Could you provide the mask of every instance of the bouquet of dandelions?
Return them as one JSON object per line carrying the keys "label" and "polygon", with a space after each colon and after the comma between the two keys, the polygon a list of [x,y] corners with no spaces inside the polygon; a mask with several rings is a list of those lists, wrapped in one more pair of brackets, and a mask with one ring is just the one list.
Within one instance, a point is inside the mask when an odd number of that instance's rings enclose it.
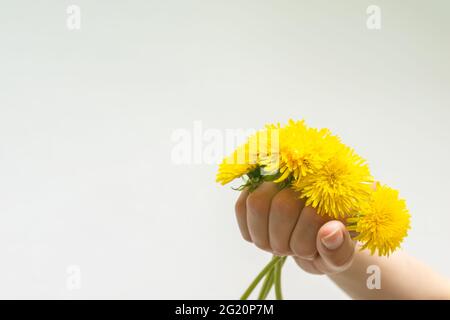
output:
{"label": "bouquet of dandelions", "polygon": [[[410,218],[405,201],[399,198],[398,191],[379,183],[373,188],[374,180],[364,159],[357,155],[354,150],[343,143],[327,129],[319,129],[308,127],[304,121],[290,121],[285,126],[271,124],[249,137],[246,143],[240,146],[220,164],[216,180],[224,185],[240,177],[244,177],[244,184],[237,189],[252,191],[264,182],[270,181],[278,184],[280,188],[292,188],[299,192],[300,198],[305,199],[305,205],[315,208],[318,214],[346,221],[347,229],[352,232],[353,239],[361,242],[361,249],[369,249],[372,254],[377,253],[382,256],[387,256],[398,248],[410,227]],[[281,269],[287,257],[274,256],[252,282],[240,299],[247,299],[259,283],[264,279],[258,299],[265,299],[274,286],[276,299],[282,299],[281,286]]]}

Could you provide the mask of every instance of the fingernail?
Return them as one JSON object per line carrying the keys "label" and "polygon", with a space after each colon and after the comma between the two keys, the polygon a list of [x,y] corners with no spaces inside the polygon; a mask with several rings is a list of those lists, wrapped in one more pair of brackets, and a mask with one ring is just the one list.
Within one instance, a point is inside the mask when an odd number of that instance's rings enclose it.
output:
{"label": "fingernail", "polygon": [[326,236],[321,239],[322,244],[328,249],[330,250],[334,250],[341,246],[343,242],[343,235],[341,229],[337,228],[333,232]]}

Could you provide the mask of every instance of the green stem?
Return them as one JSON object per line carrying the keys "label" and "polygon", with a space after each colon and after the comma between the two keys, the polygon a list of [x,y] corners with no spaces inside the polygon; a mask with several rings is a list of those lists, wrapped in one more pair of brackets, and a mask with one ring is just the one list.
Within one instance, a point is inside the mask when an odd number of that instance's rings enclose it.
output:
{"label": "green stem", "polygon": [[240,299],[243,300],[247,300],[250,295],[261,280],[268,272],[272,270],[272,269],[278,262],[281,258],[282,257],[273,257],[272,259],[257,276],[252,282],[250,285],[241,297]]}
{"label": "green stem", "polygon": [[274,270],[272,267],[272,270],[271,270],[266,274],[264,283],[263,284],[260,293],[258,297],[258,300],[265,300],[267,297],[274,283]]}
{"label": "green stem", "polygon": [[277,265],[276,263],[274,267],[274,271],[275,281],[274,279],[275,285],[275,294],[276,300],[283,300],[281,284],[281,271],[284,263],[286,259],[286,257],[282,257],[284,258],[279,259]]}

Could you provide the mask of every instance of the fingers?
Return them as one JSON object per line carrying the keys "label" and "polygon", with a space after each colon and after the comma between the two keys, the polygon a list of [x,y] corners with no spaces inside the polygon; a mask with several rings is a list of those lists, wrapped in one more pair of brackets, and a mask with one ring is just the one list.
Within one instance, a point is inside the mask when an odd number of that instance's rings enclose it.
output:
{"label": "fingers", "polygon": [[326,222],[325,218],[317,214],[316,210],[308,206],[303,209],[297,222],[294,230],[291,237],[290,242],[290,247],[295,255],[303,259],[310,260],[312,261],[317,255],[316,241],[318,232],[322,225]]}
{"label": "fingers", "polygon": [[341,272],[348,268],[351,264],[355,249],[355,245],[343,223],[337,220],[332,221],[317,214],[316,210],[310,207],[304,207],[304,201],[300,200],[297,193],[291,189],[284,189],[280,191],[275,183],[264,183],[251,193],[243,190],[236,203],[235,210],[240,231],[244,239],[253,243],[260,248],[278,255],[293,255],[296,262],[301,268],[310,273],[317,274],[329,274]]}
{"label": "fingers", "polygon": [[291,189],[283,189],[273,197],[270,209],[269,220],[269,238],[270,246],[275,254],[282,256],[292,255],[292,251],[290,247],[290,240],[291,234],[294,229],[300,214],[300,212],[304,206],[304,201],[299,199],[299,197],[297,193]]}
{"label": "fingers", "polygon": [[236,217],[241,234],[243,238],[247,241],[251,242],[251,237],[248,229],[247,220],[247,214],[246,203],[249,193],[247,190],[243,190],[245,191],[242,191],[235,205],[235,211]]}
{"label": "fingers", "polygon": [[318,270],[328,274],[342,272],[348,268],[353,260],[355,249],[355,244],[351,238],[343,223],[339,221],[335,220],[326,223],[319,230],[317,235],[316,244],[319,255],[314,261],[314,264]]}
{"label": "fingers", "polygon": [[264,183],[254,191],[248,195],[246,203],[247,215],[247,223],[250,236],[253,243],[259,248],[267,251],[271,251],[268,226],[270,208],[272,199],[279,190],[275,183]]}

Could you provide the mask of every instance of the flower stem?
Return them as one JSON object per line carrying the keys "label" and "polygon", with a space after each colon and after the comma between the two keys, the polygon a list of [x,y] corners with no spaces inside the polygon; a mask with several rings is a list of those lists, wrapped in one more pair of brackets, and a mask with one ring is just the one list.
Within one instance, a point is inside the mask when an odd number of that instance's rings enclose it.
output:
{"label": "flower stem", "polygon": [[268,272],[272,270],[272,269],[278,262],[281,258],[282,257],[278,257],[274,256],[271,260],[256,277],[241,297],[240,299],[243,300],[247,300],[250,295],[261,280]]}
{"label": "flower stem", "polygon": [[286,259],[286,257],[281,257],[275,265],[274,268],[274,273],[275,281],[274,279],[275,285],[275,294],[276,300],[283,300],[281,284],[281,271],[284,263]]}
{"label": "flower stem", "polygon": [[273,268],[266,274],[265,279],[265,280],[263,283],[259,296],[258,295],[258,300],[265,300],[271,289],[274,283],[274,270]]}

